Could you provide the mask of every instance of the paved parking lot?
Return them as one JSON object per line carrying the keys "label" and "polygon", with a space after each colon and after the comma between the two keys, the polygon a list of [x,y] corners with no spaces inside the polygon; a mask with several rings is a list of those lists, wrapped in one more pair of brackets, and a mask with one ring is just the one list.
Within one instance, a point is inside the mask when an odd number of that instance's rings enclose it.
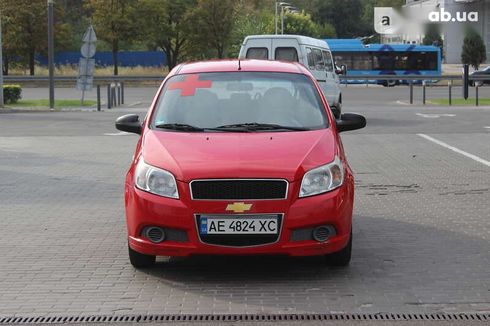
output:
{"label": "paved parking lot", "polygon": [[403,96],[401,88],[393,93],[382,87],[348,87],[345,91],[344,111],[362,112],[368,119],[368,128],[341,135],[350,163],[356,175],[357,196],[355,209],[353,259],[348,269],[325,268],[319,258],[249,257],[200,257],[185,259],[162,260],[155,268],[137,271],[128,263],[123,206],[123,182],[138,136],[119,134],[112,126],[117,115],[134,112],[144,115],[151,89],[130,90],[133,106],[102,112],[19,113],[0,115],[0,315],[118,314],[125,313],[279,313],[382,312],[490,312],[490,165],[490,112],[489,108],[437,108],[396,104],[397,98]]}

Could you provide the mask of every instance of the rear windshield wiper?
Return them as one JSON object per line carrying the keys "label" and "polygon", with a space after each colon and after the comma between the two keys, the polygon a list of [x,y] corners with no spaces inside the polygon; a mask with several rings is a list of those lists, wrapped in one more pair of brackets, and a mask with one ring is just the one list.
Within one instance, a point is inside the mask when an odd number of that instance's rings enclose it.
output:
{"label": "rear windshield wiper", "polygon": [[238,124],[233,124],[225,125],[214,128],[215,129],[223,129],[244,128],[251,131],[262,130],[286,130],[301,131],[305,131],[310,130],[309,128],[301,127],[289,126],[285,126],[276,124],[258,123],[240,123]]}
{"label": "rear windshield wiper", "polygon": [[194,126],[188,124],[176,123],[164,123],[160,124],[156,124],[155,126],[156,128],[169,129],[183,131],[204,131],[204,128],[202,128]]}

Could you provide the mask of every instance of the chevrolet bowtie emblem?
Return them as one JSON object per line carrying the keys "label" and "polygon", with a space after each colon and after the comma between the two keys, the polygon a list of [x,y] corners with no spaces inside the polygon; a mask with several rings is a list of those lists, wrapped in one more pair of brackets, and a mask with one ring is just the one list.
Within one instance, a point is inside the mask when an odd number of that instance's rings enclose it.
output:
{"label": "chevrolet bowtie emblem", "polygon": [[246,204],[243,202],[236,202],[232,204],[228,204],[226,208],[227,211],[232,211],[236,213],[242,213],[251,209],[252,205],[253,204]]}

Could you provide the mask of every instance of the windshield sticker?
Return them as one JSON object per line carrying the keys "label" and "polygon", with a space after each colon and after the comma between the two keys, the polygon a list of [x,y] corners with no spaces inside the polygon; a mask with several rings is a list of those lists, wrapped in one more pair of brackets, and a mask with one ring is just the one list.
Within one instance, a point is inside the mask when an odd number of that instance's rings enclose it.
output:
{"label": "windshield sticker", "polygon": [[192,75],[185,76],[183,81],[175,82],[171,82],[169,85],[168,90],[175,90],[180,89],[180,96],[194,96],[197,88],[212,88],[212,80],[199,80],[199,75],[194,74]]}

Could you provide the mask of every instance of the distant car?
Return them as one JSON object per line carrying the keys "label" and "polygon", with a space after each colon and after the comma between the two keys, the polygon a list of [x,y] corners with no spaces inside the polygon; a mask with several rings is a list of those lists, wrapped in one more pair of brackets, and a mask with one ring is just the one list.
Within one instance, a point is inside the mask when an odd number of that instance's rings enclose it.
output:
{"label": "distant car", "polygon": [[483,76],[488,77],[488,79],[475,81],[476,80],[469,80],[469,85],[471,86],[475,86],[476,83],[479,86],[490,83],[490,66],[487,67],[481,70],[477,70],[471,73],[470,72],[470,76],[477,76],[481,77]]}
{"label": "distant car", "polygon": [[116,119],[116,129],[141,134],[125,183],[125,201],[130,262],[136,267],[147,267],[154,263],[157,256],[285,254],[294,256],[326,255],[328,264],[344,266],[350,262],[352,241],[352,218],[354,191],[354,178],[345,156],[338,132],[363,128],[366,122],[363,116],[345,113],[339,120],[334,119],[318,83],[308,69],[298,63],[258,60],[227,60],[182,64],[172,70],[162,84],[144,121],[140,122],[137,115],[127,115]]}

